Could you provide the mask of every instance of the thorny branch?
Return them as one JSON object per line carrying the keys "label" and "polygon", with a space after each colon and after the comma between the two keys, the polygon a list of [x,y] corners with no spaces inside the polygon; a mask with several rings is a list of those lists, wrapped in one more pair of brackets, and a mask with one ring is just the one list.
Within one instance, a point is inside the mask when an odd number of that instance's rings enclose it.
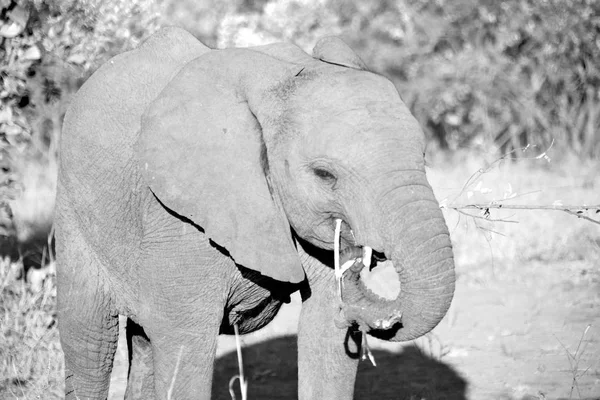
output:
{"label": "thorny branch", "polygon": [[[491,170],[509,157],[515,152],[520,151],[524,152],[536,146],[528,145],[521,149],[516,149],[502,156],[486,166],[481,168],[471,175],[464,185],[459,193],[450,201],[444,201],[440,204],[440,208],[445,209],[452,209],[462,215],[476,219],[494,222],[519,223],[517,221],[503,218],[495,219],[491,218],[490,209],[519,210],[543,210],[560,211],[577,217],[596,224],[600,225],[600,205],[564,205],[557,201],[550,205],[530,205],[506,204],[507,201],[530,194],[537,192],[530,192],[517,195],[511,191],[510,196],[501,200],[493,200],[487,203],[456,204],[457,200],[466,192],[469,198],[473,191],[478,191],[485,193],[483,189],[478,188],[481,185],[480,177]],[[528,158],[519,158],[519,160],[536,159],[543,159],[550,163],[550,159],[547,153],[554,144],[553,140],[549,147],[537,156]],[[481,214],[476,214],[463,210],[479,210]],[[596,219],[588,215],[593,213],[599,217]],[[479,181],[478,187],[473,189],[473,185]]]}
{"label": "thorny branch", "polygon": [[[497,159],[486,166],[481,168],[471,175],[459,193],[455,197],[451,202],[452,204],[471,187],[481,176],[490,171],[497,166],[502,162],[508,159],[515,153],[519,151],[525,152],[536,146],[529,145],[528,145],[520,149],[515,149],[503,155]],[[534,157],[523,157],[518,159],[517,161],[522,161],[536,159],[543,159],[550,163],[550,159],[547,153],[552,147],[554,143],[554,139],[545,151]]]}
{"label": "thorny branch", "polygon": [[[548,210],[565,212],[566,213],[588,221],[600,225],[600,221],[583,214],[586,212],[592,212],[595,214],[600,214],[600,205],[587,206],[575,205],[512,205],[496,202],[489,203],[468,204],[458,205],[441,205],[440,208],[452,209],[462,214],[467,216],[492,222],[501,222],[518,223],[518,221],[502,219],[490,219],[490,209],[525,210]],[[483,216],[469,213],[462,210],[475,209],[483,211]]]}

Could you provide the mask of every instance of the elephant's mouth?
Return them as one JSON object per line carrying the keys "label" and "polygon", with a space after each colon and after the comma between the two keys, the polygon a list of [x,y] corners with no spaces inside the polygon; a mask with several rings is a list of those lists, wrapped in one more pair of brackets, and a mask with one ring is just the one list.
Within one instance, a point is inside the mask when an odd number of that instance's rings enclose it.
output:
{"label": "elephant's mouth", "polygon": [[346,248],[339,253],[336,274],[338,278],[339,292],[343,303],[342,310],[343,316],[348,324],[356,324],[364,331],[376,330],[387,330],[398,326],[401,321],[402,312],[398,301],[401,290],[401,283],[399,274],[393,262],[380,253],[374,251],[368,246],[359,247],[354,246]]}
{"label": "elephant's mouth", "polygon": [[341,266],[341,270],[348,271],[345,275],[346,280],[355,281],[366,297],[373,301],[378,302],[392,301],[397,299],[400,293],[401,287],[400,279],[392,261],[387,259],[382,253],[375,252],[368,246],[362,247],[353,247],[345,249],[340,256]]}

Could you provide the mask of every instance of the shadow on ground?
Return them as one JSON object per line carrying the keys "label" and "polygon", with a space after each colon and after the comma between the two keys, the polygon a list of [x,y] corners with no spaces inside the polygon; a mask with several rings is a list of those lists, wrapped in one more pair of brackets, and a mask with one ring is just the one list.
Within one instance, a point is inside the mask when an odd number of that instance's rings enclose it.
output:
{"label": "shadow on ground", "polygon": [[[355,390],[355,400],[365,399],[420,399],[461,400],[466,399],[467,382],[451,367],[437,360],[430,358],[414,347],[407,347],[399,354],[378,350],[373,351],[377,364],[376,368],[365,362],[360,363]],[[248,399],[290,399],[297,398],[297,336],[284,336],[247,347],[243,351],[245,374],[249,380]],[[213,399],[222,400],[231,400],[228,390],[229,380],[238,373],[236,352],[231,352],[216,360],[213,384]],[[236,381],[236,395],[239,400],[239,386]]]}

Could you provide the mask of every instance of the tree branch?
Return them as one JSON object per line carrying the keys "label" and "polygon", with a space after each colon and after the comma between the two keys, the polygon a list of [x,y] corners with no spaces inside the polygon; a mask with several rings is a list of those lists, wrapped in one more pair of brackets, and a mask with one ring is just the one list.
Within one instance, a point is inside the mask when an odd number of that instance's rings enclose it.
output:
{"label": "tree branch", "polygon": [[[485,215],[489,215],[489,209],[495,209],[522,210],[541,210],[560,211],[586,220],[593,223],[600,225],[600,221],[589,217],[583,214],[584,212],[595,211],[595,214],[600,214],[600,205],[584,206],[586,205],[512,205],[496,202],[489,203],[480,203],[456,205],[444,205],[440,207],[442,208],[452,209],[464,215],[476,218],[485,219],[489,221],[508,222],[516,222],[514,221],[499,219],[490,219],[485,217]],[[476,209],[486,212],[484,216],[477,216],[463,211],[463,210]]]}

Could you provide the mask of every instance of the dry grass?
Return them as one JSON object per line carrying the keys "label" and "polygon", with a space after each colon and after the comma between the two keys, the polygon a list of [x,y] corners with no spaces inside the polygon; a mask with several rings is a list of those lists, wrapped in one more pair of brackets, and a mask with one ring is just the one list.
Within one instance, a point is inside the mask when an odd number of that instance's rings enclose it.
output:
{"label": "dry grass", "polygon": [[[0,399],[41,399],[62,398],[63,386],[63,360],[56,322],[56,293],[54,264],[48,250],[48,235],[51,230],[56,186],[56,163],[52,160],[48,161],[43,158],[31,159],[19,166],[21,187],[19,197],[10,203],[13,211],[14,248],[7,251],[18,260],[12,261],[8,258],[0,259]],[[40,264],[47,266],[41,269],[37,268]]]}
{"label": "dry grass", "polygon": [[21,279],[17,279],[22,265],[12,263],[7,259],[2,259],[0,266],[0,399],[41,399],[60,398],[63,387],[63,360],[55,318],[56,302],[55,278],[53,274],[48,275],[40,290],[36,292]]}

